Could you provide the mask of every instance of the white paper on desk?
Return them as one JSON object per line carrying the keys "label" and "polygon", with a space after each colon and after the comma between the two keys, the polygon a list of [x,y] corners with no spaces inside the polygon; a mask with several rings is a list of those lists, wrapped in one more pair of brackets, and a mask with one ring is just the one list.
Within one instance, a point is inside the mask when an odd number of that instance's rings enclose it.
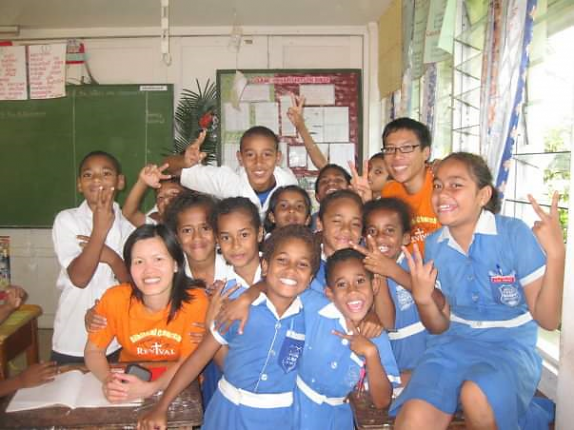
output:
{"label": "white paper on desk", "polygon": [[271,88],[269,84],[247,84],[247,86],[245,87],[241,96],[241,102],[263,102],[270,101],[271,92]]}
{"label": "white paper on desk", "polygon": [[239,109],[234,108],[231,103],[224,103],[225,127],[225,131],[242,131],[247,130],[250,126],[250,105],[247,103],[239,103]]}
{"label": "white paper on desk", "polygon": [[355,143],[334,143],[330,144],[329,153],[330,156],[329,161],[331,163],[336,164],[342,167],[350,173],[350,170],[348,165],[348,161],[355,162]]}
{"label": "white paper on desk", "polygon": [[58,44],[28,45],[28,68],[30,91],[30,99],[47,99],[65,97],[65,67],[66,45],[65,43]]}
{"label": "white paper on desk", "polygon": [[27,85],[26,62],[26,50],[25,46],[7,46],[5,47],[0,47],[0,100],[27,100]]}
{"label": "white paper on desk", "polygon": [[349,142],[349,107],[325,107],[323,113],[323,140],[329,142]]}
{"label": "white paper on desk", "polygon": [[[327,161],[328,159],[329,161],[329,144],[316,144],[316,145],[322,153]],[[307,165],[307,169],[310,171],[317,171],[319,170],[313,163],[308,153],[307,158],[308,156]]]}
{"label": "white paper on desk", "polygon": [[300,96],[304,96],[306,105],[335,105],[335,86],[331,84],[322,84],[318,85],[314,84],[315,85],[300,85],[299,90]]}
{"label": "white paper on desk", "polygon": [[274,102],[262,102],[258,103],[254,103],[255,109],[255,123],[259,126],[264,126],[272,130],[275,134],[279,134],[279,107],[278,103]]}
{"label": "white paper on desk", "polygon": [[291,96],[280,96],[279,99],[280,105],[281,127],[281,136],[296,136],[297,132],[295,127],[290,120],[287,115],[287,111],[292,105]]}
{"label": "white paper on desk", "polygon": [[294,168],[292,167],[299,168],[303,168],[307,167],[307,152],[305,146],[289,146],[289,167]]}
{"label": "white paper on desk", "polygon": [[304,109],[303,114],[304,118],[307,128],[313,139],[316,143],[325,142],[324,138],[323,129],[323,108],[319,107],[308,107]]}

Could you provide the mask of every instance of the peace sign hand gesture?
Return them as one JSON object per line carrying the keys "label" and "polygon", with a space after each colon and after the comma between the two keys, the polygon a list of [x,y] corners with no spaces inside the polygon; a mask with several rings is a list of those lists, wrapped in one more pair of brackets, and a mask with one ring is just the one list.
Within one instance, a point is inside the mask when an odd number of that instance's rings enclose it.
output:
{"label": "peace sign hand gesture", "polygon": [[565,249],[559,217],[558,207],[559,197],[559,192],[554,192],[549,213],[544,211],[532,195],[528,194],[528,198],[534,210],[541,220],[535,222],[532,230],[544,250],[548,256],[554,256],[563,257],[565,253]]}
{"label": "peace sign hand gesture", "polygon": [[169,167],[169,163],[165,163],[159,167],[154,164],[148,164],[141,170],[139,175],[139,179],[149,187],[157,189],[160,188],[160,181],[170,179],[172,176],[163,172]]}
{"label": "peace sign hand gesture", "polygon": [[365,357],[370,357],[374,353],[379,353],[376,347],[368,338],[361,334],[359,330],[352,320],[345,318],[346,323],[347,327],[351,334],[347,334],[333,329],[332,334],[333,334],[349,341],[349,345],[350,349],[358,355]]}
{"label": "peace sign hand gesture", "polygon": [[411,277],[412,294],[416,303],[422,305],[426,305],[433,302],[433,293],[435,289],[435,285],[438,274],[437,270],[434,266],[432,261],[424,262],[417,244],[414,244],[414,251],[412,256],[407,248],[403,246],[403,251],[406,257]]}
{"label": "peace sign hand gesture", "polygon": [[352,174],[351,187],[362,199],[363,203],[367,203],[373,199],[372,191],[369,184],[368,177],[368,160],[363,161],[363,171],[362,175],[359,175],[356,169],[354,162],[348,160],[348,164]]}
{"label": "peace sign hand gesture", "polygon": [[291,122],[295,126],[296,130],[305,125],[304,121],[303,112],[305,101],[305,96],[297,96],[291,93],[291,99],[292,105],[287,111],[287,116]]}
{"label": "peace sign hand gesture", "polygon": [[207,135],[207,130],[203,129],[200,133],[197,139],[187,147],[184,153],[184,164],[186,168],[192,167],[197,164],[200,164],[207,155],[207,153],[201,151],[201,147],[204,142]]}

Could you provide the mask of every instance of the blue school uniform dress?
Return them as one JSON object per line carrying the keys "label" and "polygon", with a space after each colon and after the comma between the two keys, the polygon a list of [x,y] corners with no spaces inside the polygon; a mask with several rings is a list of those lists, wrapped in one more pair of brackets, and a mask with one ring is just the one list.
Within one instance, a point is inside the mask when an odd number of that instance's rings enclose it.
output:
{"label": "blue school uniform dress", "polygon": [[[309,287],[313,290],[319,293],[324,294],[324,289],[327,284],[326,281],[326,275],[325,271],[327,258],[323,251],[321,250],[321,255],[320,265],[318,270],[315,276],[312,280]],[[321,249],[323,248],[321,245]]]}
{"label": "blue school uniform dress", "polygon": [[[295,404],[296,414],[295,428],[299,430],[330,430],[353,430],[353,416],[349,403],[345,401],[347,396],[358,382],[365,364],[363,359],[350,350],[349,341],[332,334],[333,330],[349,334],[344,317],[334,304],[324,297],[314,293],[313,301],[309,303],[309,296],[303,295],[306,330],[305,351],[299,360],[299,364],[295,394]],[[393,386],[397,386],[400,382],[399,371],[387,336],[384,332],[380,337],[370,340],[377,346],[382,364]]]}
{"label": "blue school uniform dress", "polygon": [[498,428],[502,430],[512,430],[520,428],[518,423],[527,411],[540,377],[541,361],[536,352],[536,345],[538,325],[532,318],[525,301],[524,288],[544,275],[545,267],[545,255],[529,228],[522,221],[482,211],[467,255],[451,236],[448,228],[444,227],[426,238],[425,258],[433,261],[438,270],[438,284],[450,304],[450,328],[438,336],[430,336],[428,347],[413,373],[408,385],[390,409],[393,414],[409,399],[422,399],[449,415],[457,410],[461,385],[465,381],[474,381],[486,396],[493,410]]}
{"label": "blue school uniform dress", "polygon": [[[386,278],[389,291],[395,307],[395,331],[388,333],[391,344],[398,366],[401,371],[414,369],[416,364],[425,351],[429,334],[420,319],[416,305],[410,292],[390,278]],[[404,254],[401,253],[397,261],[401,268],[408,272],[409,270]]]}
{"label": "blue school uniform dress", "polygon": [[293,428],[293,391],[295,384],[297,362],[302,351],[305,337],[305,326],[301,299],[297,297],[280,319],[274,307],[265,294],[261,293],[251,306],[250,315],[242,335],[237,335],[238,326],[236,322],[224,336],[212,329],[212,333],[217,341],[230,347],[224,363],[223,376],[219,381],[218,387],[207,408],[202,429],[225,430],[239,429],[243,430],[266,429],[280,430]]}

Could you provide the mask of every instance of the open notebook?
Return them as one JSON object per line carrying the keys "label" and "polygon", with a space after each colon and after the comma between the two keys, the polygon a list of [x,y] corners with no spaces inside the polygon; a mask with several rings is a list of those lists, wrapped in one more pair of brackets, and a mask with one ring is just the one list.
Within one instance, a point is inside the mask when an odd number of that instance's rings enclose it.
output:
{"label": "open notebook", "polygon": [[13,412],[53,406],[65,406],[73,409],[78,408],[111,407],[115,407],[136,406],[141,404],[141,400],[125,403],[110,403],[104,396],[102,389],[102,384],[93,373],[89,372],[85,374],[78,370],[74,370],[57,375],[55,380],[46,384],[31,388],[24,388],[17,391],[7,408],[5,412]]}

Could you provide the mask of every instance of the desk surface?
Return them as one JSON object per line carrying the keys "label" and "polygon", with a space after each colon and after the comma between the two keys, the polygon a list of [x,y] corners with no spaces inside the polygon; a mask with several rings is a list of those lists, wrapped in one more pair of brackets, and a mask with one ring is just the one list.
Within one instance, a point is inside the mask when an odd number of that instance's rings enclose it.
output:
{"label": "desk surface", "polygon": [[24,304],[10,315],[0,326],[0,344],[5,339],[11,335],[22,326],[26,323],[42,314],[42,307],[35,305]]}
{"label": "desk surface", "polygon": [[[71,429],[75,428],[88,429],[121,428],[128,429],[136,427],[138,417],[150,409],[160,397],[156,395],[145,400],[141,406],[129,407],[83,408],[71,409],[64,407],[52,407],[9,413],[4,412],[12,396],[6,397],[0,404],[0,428],[5,429],[55,428],[64,428]],[[168,423],[170,428],[198,426],[202,423],[203,416],[200,390],[197,380],[184,390],[170,406],[168,414]]]}

